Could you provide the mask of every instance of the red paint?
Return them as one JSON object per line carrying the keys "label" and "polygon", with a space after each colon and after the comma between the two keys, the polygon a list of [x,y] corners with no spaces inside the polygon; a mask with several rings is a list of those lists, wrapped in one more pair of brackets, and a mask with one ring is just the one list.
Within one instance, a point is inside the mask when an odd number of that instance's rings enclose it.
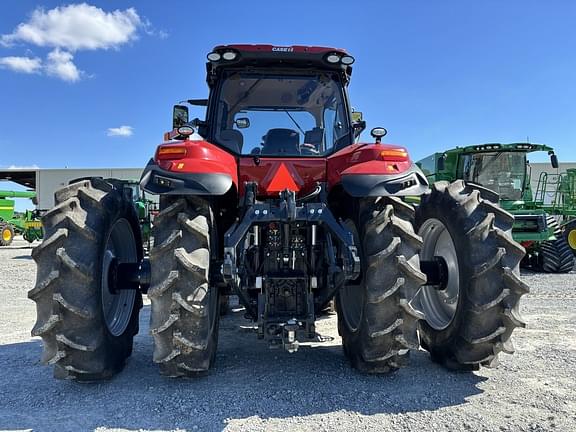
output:
{"label": "red paint", "polygon": [[172,146],[186,146],[186,157],[166,160],[158,160],[157,151],[154,159],[162,169],[179,173],[222,173],[230,176],[237,189],[243,195],[245,182],[258,182],[258,193],[259,197],[277,197],[278,193],[285,189],[294,190],[300,196],[306,195],[314,190],[318,182],[328,182],[328,189],[340,183],[343,175],[389,175],[400,174],[408,170],[413,163],[408,159],[404,161],[384,159],[380,153],[384,150],[404,149],[398,146],[381,144],[354,144],[335,153],[327,158],[260,158],[257,165],[255,158],[248,156],[238,158],[208,141],[186,141],[164,143],[159,147]]}
{"label": "red paint", "polygon": [[[159,146],[156,152],[154,159],[162,169],[179,173],[217,173],[228,174],[231,178],[236,187],[238,187],[238,172],[236,159],[233,155],[206,141],[195,141],[185,140],[174,143],[166,143]],[[158,160],[158,149],[162,147],[175,147],[186,146],[186,156],[183,158],[175,158],[172,160]]]}
{"label": "red paint", "polygon": [[235,49],[241,52],[267,52],[274,53],[273,48],[292,48],[290,52],[301,53],[308,53],[315,54],[332,52],[336,52],[344,54],[348,54],[344,49],[327,47],[291,45],[293,46],[278,45],[258,44],[253,45],[249,44],[233,44],[231,45],[223,45],[217,46],[212,50],[222,50],[227,48],[231,49]]}
{"label": "red paint", "polygon": [[241,157],[239,163],[240,193],[244,194],[244,182],[258,182],[258,195],[261,197],[278,197],[278,192],[287,188],[294,190],[301,196],[313,191],[317,183],[326,181],[326,160],[322,158],[313,159],[311,158],[260,158],[257,165],[253,157]]}
{"label": "red paint", "polygon": [[339,151],[328,157],[327,163],[328,181],[328,187],[330,188],[341,182],[342,175],[389,175],[400,174],[408,170],[412,164],[409,158],[405,161],[401,161],[389,160],[382,157],[380,153],[384,150],[404,149],[403,147],[386,144],[354,144]]}

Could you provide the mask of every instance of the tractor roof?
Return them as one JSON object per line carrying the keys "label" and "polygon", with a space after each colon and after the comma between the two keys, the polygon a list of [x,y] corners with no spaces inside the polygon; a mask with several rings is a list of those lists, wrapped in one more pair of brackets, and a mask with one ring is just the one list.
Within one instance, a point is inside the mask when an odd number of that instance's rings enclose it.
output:
{"label": "tractor roof", "polygon": [[255,45],[245,44],[217,45],[208,55],[207,69],[209,80],[218,69],[236,69],[264,67],[268,68],[297,69],[330,70],[343,73],[348,79],[351,74],[354,58],[343,49],[327,47],[293,45],[294,46],[280,46],[261,44]]}
{"label": "tractor roof", "polygon": [[462,147],[457,147],[446,151],[443,153],[469,153],[492,152],[504,152],[513,151],[529,153],[530,152],[542,151],[553,152],[553,148],[543,144],[521,143],[511,143],[507,144],[497,143],[487,143],[483,144],[479,144]]}
{"label": "tractor roof", "polygon": [[338,48],[329,47],[309,46],[294,45],[290,46],[277,46],[265,44],[231,44],[229,45],[224,45],[216,46],[212,51],[217,51],[229,49],[233,49],[238,51],[247,53],[251,52],[268,53],[288,53],[325,54],[329,52],[336,52],[342,54],[347,54],[346,50]]}

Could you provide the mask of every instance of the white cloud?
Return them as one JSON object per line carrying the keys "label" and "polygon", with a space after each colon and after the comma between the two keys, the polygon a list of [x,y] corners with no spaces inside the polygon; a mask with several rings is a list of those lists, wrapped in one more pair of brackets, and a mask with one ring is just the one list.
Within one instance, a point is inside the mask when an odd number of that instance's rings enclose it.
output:
{"label": "white cloud", "polygon": [[38,165],[34,164],[26,166],[27,165],[22,166],[12,165],[8,166],[7,169],[17,169],[21,170],[28,169],[38,169],[40,168]]}
{"label": "white cloud", "polygon": [[104,49],[115,48],[137,38],[137,30],[144,24],[134,8],[130,8],[123,11],[117,10],[108,13],[97,7],[83,3],[54,8],[46,12],[42,7],[34,10],[29,20],[18,25],[12,33],[0,36],[0,43],[6,46],[10,46],[17,42],[25,42],[40,46],[45,46],[65,49],[70,51]]}
{"label": "white cloud", "polygon": [[57,48],[48,54],[45,70],[48,75],[57,77],[63,80],[73,82],[80,80],[81,73],[73,62],[73,56],[70,52],[63,51]]}
{"label": "white cloud", "polygon": [[42,63],[41,59],[37,58],[11,56],[0,58],[0,67],[18,72],[30,74],[33,73],[39,73],[42,67]]}
{"label": "white cloud", "polygon": [[122,125],[122,126],[114,128],[108,128],[107,133],[107,135],[112,137],[117,136],[124,137],[128,137],[133,135],[133,128],[130,126]]}

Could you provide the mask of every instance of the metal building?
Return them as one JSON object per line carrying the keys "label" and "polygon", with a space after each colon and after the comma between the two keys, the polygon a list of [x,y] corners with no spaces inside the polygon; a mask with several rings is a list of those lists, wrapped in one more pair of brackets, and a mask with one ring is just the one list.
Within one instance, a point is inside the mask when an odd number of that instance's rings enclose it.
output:
{"label": "metal building", "polygon": [[35,204],[38,210],[48,210],[54,206],[54,192],[74,179],[88,177],[118,178],[125,180],[139,180],[143,169],[141,168],[97,168],[75,169],[15,169],[8,168],[4,169],[0,169],[0,180],[12,181],[25,187],[36,191],[37,196]]}

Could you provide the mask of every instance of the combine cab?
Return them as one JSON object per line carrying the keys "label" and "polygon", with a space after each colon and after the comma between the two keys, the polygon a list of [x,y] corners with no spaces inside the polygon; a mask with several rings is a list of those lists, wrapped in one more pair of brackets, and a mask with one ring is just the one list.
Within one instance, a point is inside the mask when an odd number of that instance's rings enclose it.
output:
{"label": "combine cab", "polygon": [[[380,143],[386,129],[372,128],[372,140],[363,143],[358,137],[365,127],[361,114],[352,112],[346,93],[354,60],[345,50],[304,46],[234,45],[217,47],[207,56],[208,99],[188,100],[189,105],[206,107],[205,119],[189,119],[188,105],[174,106],[173,128],[146,167],[140,183],[145,192],[160,195],[160,212],[155,216],[149,261],[144,255],[137,217],[124,184],[112,180],[88,179],[69,185],[56,193],[57,205],[43,217],[47,238],[32,254],[38,265],[37,284],[28,294],[37,304],[38,318],[32,334],[44,338],[43,362],[54,366],[56,377],[86,381],[108,378],[120,370],[131,352],[144,292],[151,299],[151,333],[154,339],[154,359],[165,376],[197,376],[207,373],[216,358],[220,304],[227,295],[235,294],[258,329],[254,337],[293,353],[303,341],[319,340],[314,323],[331,300],[335,299],[344,352],[354,368],[371,373],[386,373],[407,364],[409,351],[422,345],[436,362],[456,370],[495,365],[499,352],[513,352],[510,337],[515,327],[524,325],[518,314],[519,299],[529,289],[518,279],[518,266],[525,250],[510,237],[514,217],[484,197],[488,190],[461,181],[436,183],[431,186],[403,147]],[[421,196],[417,210],[405,201],[406,196]]]}
{"label": "combine cab", "polygon": [[528,250],[522,265],[540,271],[555,273],[566,273],[573,269],[576,249],[576,207],[575,176],[571,169],[568,173],[554,174],[543,172],[540,176],[536,191],[532,191],[530,167],[527,160],[527,153],[546,151],[550,155],[552,167],[558,169],[558,160],[552,148],[544,145],[525,143],[502,144],[493,143],[452,149],[441,153],[436,153],[418,162],[429,181],[462,179],[470,183],[481,185],[496,193],[486,197],[498,203],[505,209],[514,215],[513,238]]}

